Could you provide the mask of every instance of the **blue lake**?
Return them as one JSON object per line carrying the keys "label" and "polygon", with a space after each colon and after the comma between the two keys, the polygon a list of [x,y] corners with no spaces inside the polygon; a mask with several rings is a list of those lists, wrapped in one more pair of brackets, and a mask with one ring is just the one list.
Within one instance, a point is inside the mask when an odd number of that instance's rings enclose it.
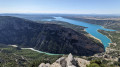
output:
{"label": "blue lake", "polygon": [[114,31],[116,30],[108,29],[107,29],[102,26],[94,24],[92,24],[80,21],[69,19],[61,17],[53,17],[56,19],[45,19],[46,21],[50,21],[54,20],[58,21],[62,21],[70,23],[76,25],[87,27],[85,30],[87,30],[85,31],[97,38],[100,39],[103,44],[105,48],[109,46],[109,42],[110,44],[111,42],[109,38],[106,38],[108,37],[98,32],[97,30],[101,30],[110,31]]}

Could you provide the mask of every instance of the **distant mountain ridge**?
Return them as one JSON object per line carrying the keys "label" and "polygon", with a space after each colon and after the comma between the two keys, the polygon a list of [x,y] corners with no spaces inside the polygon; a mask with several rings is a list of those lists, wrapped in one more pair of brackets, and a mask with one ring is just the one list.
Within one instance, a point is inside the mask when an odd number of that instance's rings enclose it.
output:
{"label": "distant mountain ridge", "polygon": [[62,54],[66,54],[71,53],[75,55],[79,55],[81,56],[86,55],[84,56],[92,55],[96,53],[104,52],[104,46],[101,44],[96,43],[90,39],[89,39],[84,35],[77,32],[71,29],[67,28],[65,28],[61,26],[54,24],[44,24],[38,23],[31,21],[15,17],[5,16],[0,16],[0,43],[7,44],[15,44],[21,47],[27,47],[34,48],[38,50],[53,53]]}

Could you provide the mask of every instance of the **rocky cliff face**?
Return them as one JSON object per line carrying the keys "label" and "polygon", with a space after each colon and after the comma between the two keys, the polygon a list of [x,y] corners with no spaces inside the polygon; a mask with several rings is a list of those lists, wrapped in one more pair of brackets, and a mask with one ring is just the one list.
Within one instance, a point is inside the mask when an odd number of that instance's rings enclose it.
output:
{"label": "rocky cliff face", "polygon": [[22,47],[27,47],[34,48],[38,50],[53,53],[62,54],[66,54],[71,53],[75,55],[79,55],[81,56],[86,55],[84,56],[92,55],[96,53],[104,52],[104,46],[101,44],[96,43],[90,39],[88,38],[83,34],[81,34],[71,29],[62,27],[58,25],[52,24],[42,24],[27,20],[19,18],[6,16],[0,16],[0,43],[7,44],[15,44]]}
{"label": "rocky cliff face", "polygon": [[90,64],[90,62],[89,61],[79,58],[74,58],[71,53],[70,55],[69,53],[68,57],[62,57],[57,60],[55,60],[57,61],[52,64],[47,63],[45,64],[46,63],[42,63],[37,67],[87,67],[85,66]]}

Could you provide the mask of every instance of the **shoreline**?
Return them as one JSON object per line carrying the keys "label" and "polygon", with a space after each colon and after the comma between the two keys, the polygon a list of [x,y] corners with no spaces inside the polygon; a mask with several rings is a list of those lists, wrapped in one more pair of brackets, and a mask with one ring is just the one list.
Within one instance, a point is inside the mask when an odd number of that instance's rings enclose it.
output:
{"label": "shoreline", "polygon": [[[112,42],[112,40],[106,35],[105,36],[109,39],[110,39],[111,44]],[[98,32],[102,34],[102,33],[98,31]],[[103,33],[103,35],[104,35],[104,34]],[[109,44],[109,43],[108,42],[108,44]]]}
{"label": "shoreline", "polygon": [[[88,37],[90,37],[100,42],[101,44],[102,42],[102,41],[94,36],[88,33],[89,34],[84,34]],[[86,32],[85,28],[84,31]]]}
{"label": "shoreline", "polygon": [[65,55],[63,54],[57,54],[49,53],[37,50],[33,48],[20,48],[23,49],[29,49],[33,51],[40,52],[38,53],[43,53],[49,55]]}
{"label": "shoreline", "polygon": [[101,40],[90,34],[88,34],[86,35],[95,39],[101,43],[102,43]]}
{"label": "shoreline", "polygon": [[[27,49],[40,53],[43,53],[49,55],[65,55],[63,54],[56,54],[45,52],[37,50],[33,48],[21,48],[22,50]],[[8,45],[14,47],[19,47],[16,45]]]}
{"label": "shoreline", "polygon": [[[111,48],[110,45],[113,44],[112,40],[108,37],[109,35],[107,36],[107,35],[105,35],[107,38],[110,39],[110,41],[111,43],[108,43],[108,47],[105,48],[106,49],[106,52],[109,51]],[[101,32],[97,31],[102,34]],[[103,35],[104,35],[104,34]]]}

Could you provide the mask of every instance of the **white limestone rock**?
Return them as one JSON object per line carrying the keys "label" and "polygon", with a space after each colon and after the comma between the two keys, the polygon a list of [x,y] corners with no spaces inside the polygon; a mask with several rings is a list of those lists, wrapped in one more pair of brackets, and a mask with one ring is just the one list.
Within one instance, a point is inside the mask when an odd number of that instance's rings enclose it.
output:
{"label": "white limestone rock", "polygon": [[39,67],[87,67],[85,66],[90,64],[90,62],[81,58],[74,58],[71,53],[67,56],[69,57],[62,57],[57,60],[55,60],[57,61],[50,65],[48,62],[47,64],[43,63],[40,64]]}

